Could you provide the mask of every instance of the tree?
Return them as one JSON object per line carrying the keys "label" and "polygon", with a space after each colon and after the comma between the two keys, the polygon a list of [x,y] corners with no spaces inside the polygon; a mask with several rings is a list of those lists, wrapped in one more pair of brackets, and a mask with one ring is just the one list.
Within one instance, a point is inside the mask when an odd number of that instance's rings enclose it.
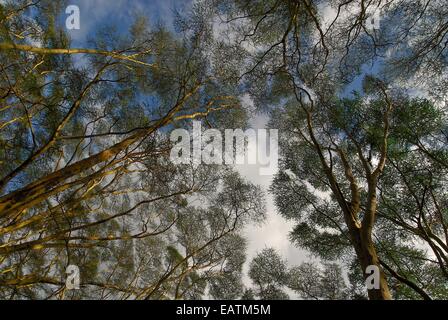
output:
{"label": "tree", "polygon": [[[247,87],[257,106],[272,111],[272,128],[281,129],[282,152],[281,169],[271,189],[281,214],[298,222],[291,235],[292,240],[324,259],[337,259],[342,253],[345,260],[355,259],[359,267],[354,269],[365,279],[367,266],[374,265],[380,270],[380,290],[370,289],[368,293],[370,299],[390,299],[394,293],[398,298],[403,294],[387,284],[398,282],[412,292],[411,297],[431,298],[426,290],[432,281],[409,271],[405,266],[409,260],[430,271],[433,278],[438,279],[445,269],[444,254],[444,222],[438,200],[430,200],[428,191],[436,186],[409,175],[414,175],[421,163],[440,161],[446,152],[446,114],[436,116],[444,102],[439,98],[446,94],[442,81],[446,66],[445,41],[446,17],[438,13],[444,11],[439,2],[401,1],[272,1],[254,2],[230,0],[217,2],[216,13],[233,33],[235,40],[231,45],[245,49],[246,64],[238,76]],[[428,92],[439,100],[411,99],[409,90],[391,85],[397,81],[403,86],[404,76],[420,76],[437,83],[437,89]],[[412,155],[414,147],[422,154],[426,148],[432,149],[422,159],[396,175],[400,180],[392,178],[397,153]],[[390,178],[391,182],[387,187],[391,194],[399,196],[400,202],[395,205],[395,220],[383,221],[384,182]],[[436,131],[423,133],[420,139],[403,141],[403,128],[422,128],[436,120]],[[365,24],[371,9],[381,9],[381,26],[379,30],[370,30]],[[410,246],[418,238],[436,254],[436,261]],[[424,211],[405,223],[408,214],[401,211],[406,203],[416,203],[412,210]],[[447,174],[437,166],[438,193],[444,194],[446,181],[439,181]],[[364,86],[354,95],[346,91],[364,79]],[[391,260],[392,252],[405,251],[404,258]],[[422,221],[426,215],[436,217],[429,226]],[[334,18],[328,19],[324,9],[333,10]],[[432,288],[434,296],[444,291],[443,285],[437,289]],[[402,184],[405,191],[395,190],[397,184]],[[416,179],[418,187],[409,183],[409,179]],[[424,173],[432,172],[437,167],[431,166]],[[402,246],[396,244],[395,239],[403,240]],[[422,195],[418,195],[415,188],[424,191]],[[422,90],[421,81],[414,81]]]}
{"label": "tree", "polygon": [[247,289],[243,298],[248,297],[254,294],[261,299],[290,299],[287,290],[291,291],[298,295],[301,299],[309,299],[338,300],[347,298],[347,291],[345,281],[342,275],[341,267],[333,263],[324,263],[322,268],[315,264],[305,262],[300,265],[289,267],[284,259],[283,260],[274,248],[265,248],[251,260],[249,274],[254,287]]}
{"label": "tree", "polygon": [[300,295],[301,298],[306,299],[341,300],[348,298],[346,284],[342,274],[341,267],[333,263],[325,263],[323,270],[312,263],[308,263],[304,263],[291,269],[290,274],[289,287]]}
{"label": "tree", "polygon": [[[244,123],[245,115],[239,104],[237,91],[219,81],[202,50],[206,42],[201,30],[185,30],[181,36],[173,34],[161,26],[151,31],[145,18],[137,17],[127,32],[108,29],[99,30],[87,48],[71,48],[70,41],[56,21],[65,1],[23,1],[0,4],[0,133],[0,162],[2,167],[0,181],[0,297],[5,298],[185,299],[202,297],[208,284],[218,281],[228,274],[239,278],[245,245],[239,233],[245,222],[262,220],[264,208],[261,190],[246,182],[226,167],[175,165],[169,159],[172,144],[167,133],[170,129],[190,126],[187,120],[205,118],[208,124],[218,128],[225,123]],[[68,291],[65,285],[66,267],[72,264],[80,266],[82,291]],[[74,55],[82,55],[83,59],[74,60]]]}
{"label": "tree", "polygon": [[[361,226],[359,219],[359,196],[357,183],[352,181],[352,204],[347,200],[341,190],[340,182],[336,179],[332,171],[332,165],[328,163],[325,154],[328,141],[320,142],[320,123],[316,121],[316,116],[335,94],[336,86],[331,82],[337,80],[326,69],[328,64],[337,57],[338,44],[332,42],[332,52],[327,45],[326,36],[322,29],[315,4],[307,1],[274,1],[253,6],[245,2],[234,1],[225,12],[231,20],[248,18],[245,26],[252,32],[240,36],[266,48],[250,56],[249,71],[243,75],[248,74],[248,84],[257,102],[267,105],[286,100],[298,107],[299,117],[304,120],[305,126],[299,128],[314,152],[313,159],[319,159],[326,180],[337,201],[349,232],[348,236],[363,271],[370,265],[375,265],[381,268],[372,239],[372,231],[376,213],[376,186],[379,176],[383,171],[386,157],[388,129],[388,114],[392,107],[387,92],[383,89],[383,98],[387,101],[384,107],[384,123],[375,123],[382,127],[383,139],[378,146],[376,155],[380,160],[376,167],[366,167],[368,187],[368,202]],[[390,299],[390,294],[384,274],[382,271],[380,290],[369,290],[369,296],[374,299]],[[350,168],[347,168],[345,180],[352,180]],[[265,36],[262,31],[268,27],[270,37]],[[313,32],[318,32],[318,41],[314,39]],[[362,18],[365,13],[362,10],[359,17],[355,19]]]}
{"label": "tree", "polygon": [[[0,280],[1,298],[115,298],[160,299],[236,298],[286,299],[290,289],[305,299],[364,298],[366,269],[372,265],[380,269],[380,288],[366,290],[369,299],[410,298],[446,298],[448,290],[447,173],[446,55],[447,31],[446,9],[442,1],[398,0],[271,0],[267,1],[223,0],[196,1],[190,13],[177,13],[174,33],[161,26],[151,27],[144,17],[137,17],[128,30],[101,29],[85,47],[75,48],[57,21],[66,1],[22,0],[0,3]],[[292,268],[272,249],[265,249],[252,260],[249,274],[255,287],[245,289],[242,280],[245,244],[240,232],[245,224],[264,218],[263,192],[224,166],[173,165],[169,158],[172,145],[168,132],[175,128],[189,128],[192,118],[216,129],[247,126],[248,112],[240,104],[240,95],[248,92],[257,110],[270,112],[272,128],[280,129],[281,164],[271,188],[279,212],[294,223],[290,239],[322,260],[317,265],[306,263]],[[83,291],[66,291],[64,280],[67,265],[80,265]],[[371,29],[366,23],[375,8],[381,11],[380,29]],[[349,286],[344,283],[341,265],[348,269]]]}
{"label": "tree", "polygon": [[284,292],[282,288],[286,283],[288,277],[286,263],[274,249],[270,248],[266,248],[259,253],[250,263],[249,276],[254,284],[255,289],[255,293],[260,299],[269,300],[281,300],[288,299],[288,295]]}
{"label": "tree", "polygon": [[[405,137],[411,128],[414,135],[431,136],[433,128],[426,126],[427,122],[436,123],[442,120],[440,111],[427,101],[418,99],[393,101],[394,108],[390,115],[387,155],[388,169],[374,185],[379,193],[375,201],[376,229],[372,243],[378,249],[378,261],[395,281],[401,282],[423,298],[430,298],[425,289],[435,284],[429,278],[424,279],[423,273],[430,272],[435,279],[439,279],[444,270],[443,251],[444,221],[432,200],[418,211],[419,196],[410,194],[416,186],[425,193],[425,180],[431,176],[425,170],[430,170],[439,177],[437,186],[446,186],[444,169],[433,165],[426,158],[408,163],[417,155]],[[346,249],[354,245],[350,235],[351,231],[340,213],[340,201],[331,191],[331,184],[326,181],[326,176],[320,167],[315,166],[313,145],[300,128],[303,120],[288,108],[286,112],[278,112],[274,120],[276,125],[283,124],[289,134],[284,136],[283,144],[284,156],[281,167],[282,171],[276,178],[272,188],[281,214],[298,222],[290,237],[295,241],[324,259],[335,259],[352,253]],[[339,181],[338,185],[344,200],[350,208],[357,208],[356,222],[360,224],[361,230],[372,204],[372,197],[369,192],[371,182],[369,172],[374,163],[382,163],[375,155],[381,154],[382,142],[381,124],[386,106],[381,100],[338,100],[322,113],[325,118],[317,123],[326,123],[320,130],[321,150],[325,150],[334,180]],[[428,254],[412,245],[417,238],[422,239],[440,260],[433,261]],[[414,177],[400,177],[399,173],[392,173],[396,168],[396,161],[409,168],[398,171]],[[434,227],[425,226],[425,219],[433,221]],[[412,179],[417,185],[412,188],[407,179]],[[445,289],[444,285],[434,290],[434,294]],[[432,239],[426,235],[438,229]],[[442,242],[441,246],[435,245],[433,241]],[[424,162],[429,164],[427,169],[423,167]],[[444,194],[441,189],[436,194]],[[356,272],[363,272],[356,268]]]}

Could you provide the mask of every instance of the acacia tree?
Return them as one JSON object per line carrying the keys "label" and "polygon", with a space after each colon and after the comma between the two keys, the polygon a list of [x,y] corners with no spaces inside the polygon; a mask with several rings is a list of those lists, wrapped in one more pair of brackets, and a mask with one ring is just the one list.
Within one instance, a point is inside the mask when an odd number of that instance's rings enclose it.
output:
{"label": "acacia tree", "polygon": [[[244,19],[243,27],[238,26],[235,30],[240,33],[241,39],[262,47],[249,56],[249,70],[241,76],[247,76],[249,87],[257,103],[267,105],[291,98],[298,107],[305,122],[305,127],[301,129],[305,139],[314,147],[314,159],[318,158],[323,172],[343,214],[344,220],[349,232],[349,237],[363,271],[370,265],[375,265],[382,270],[372,241],[372,232],[376,211],[376,186],[379,176],[383,170],[386,156],[388,128],[388,119],[384,119],[383,144],[377,149],[380,160],[376,168],[366,167],[368,187],[368,201],[362,223],[359,216],[358,189],[357,183],[352,183],[352,206],[342,192],[342,187],[332,171],[332,165],[328,162],[321,145],[328,143],[321,141],[320,130],[317,126],[315,115],[319,113],[319,106],[327,102],[329,98],[334,95],[335,87],[332,83],[332,75],[327,69],[332,61],[341,56],[340,52],[344,47],[337,43],[331,42],[331,51],[320,22],[316,5],[311,1],[280,1],[260,2],[255,5],[245,1],[230,1],[224,11],[228,21]],[[369,296],[374,299],[389,299],[390,295],[384,273],[381,272],[380,290],[369,290]],[[350,182],[351,178],[348,173],[345,178]],[[360,18],[365,13],[361,9]],[[389,103],[386,110],[392,107]],[[384,90],[385,98],[387,94]]]}
{"label": "acacia tree", "polygon": [[[413,132],[423,136],[432,133],[432,128],[425,123],[441,120],[436,109],[426,100],[396,100],[394,110],[390,115],[390,135],[388,139],[388,161],[389,165],[375,186],[378,190],[374,239],[378,254],[379,262],[393,279],[416,291],[417,297],[430,298],[425,288],[430,288],[435,296],[442,294],[446,288],[443,273],[445,266],[443,259],[444,243],[446,239],[443,231],[446,220],[434,201],[429,198],[425,200],[424,207],[417,207],[424,193],[437,190],[438,196],[444,194],[446,172],[423,157],[419,162],[408,162],[417,155],[404,138],[409,129],[408,117],[411,109],[418,118],[418,125],[414,122],[412,128]],[[276,124],[283,123],[288,133],[283,140],[284,159],[281,166],[283,170],[276,179],[272,188],[280,211],[285,217],[299,221],[291,235],[293,241],[317,254],[324,259],[332,260],[351,255],[349,230],[346,226],[336,199],[329,191],[330,186],[320,168],[315,166],[312,147],[299,130],[299,124],[303,121],[294,110],[294,116],[289,110],[285,113],[278,113],[274,120]],[[363,219],[368,208],[368,180],[364,180],[365,165],[372,166],[373,161],[379,161],[371,156],[381,145],[377,139],[382,136],[377,124],[381,122],[383,103],[379,101],[367,103],[361,99],[337,101],[326,109],[324,133],[321,138],[325,137],[328,142],[325,149],[335,178],[341,180],[348,176],[353,181],[341,186],[341,192],[346,196],[348,206],[358,205],[359,219]],[[364,154],[357,150],[364,144],[373,150]],[[433,260],[430,254],[424,251],[426,244],[439,259]],[[434,174],[438,177],[437,182],[431,178]],[[403,168],[395,168],[397,161]],[[411,185],[407,179],[414,179]],[[428,167],[424,168],[423,163],[428,163]],[[442,245],[434,245],[438,240]],[[415,247],[415,243],[420,243],[420,247]],[[431,225],[423,221],[431,221]],[[429,169],[433,174],[428,174]]]}
{"label": "acacia tree", "polygon": [[[446,10],[442,1],[358,0],[275,0],[269,1],[219,0],[195,2],[192,14],[176,19],[177,37],[162,27],[150,31],[144,18],[137,18],[127,33],[101,29],[86,48],[72,48],[67,36],[57,23],[57,15],[65,6],[64,1],[20,0],[0,4],[0,166],[0,254],[2,297],[186,298],[202,297],[209,283],[211,296],[235,298],[244,290],[240,281],[244,244],[237,231],[248,219],[263,216],[259,190],[223,168],[172,165],[169,160],[170,142],[166,134],[169,129],[188,125],[188,119],[203,118],[207,125],[220,128],[231,123],[245,125],[246,116],[236,97],[244,90],[250,93],[257,107],[272,109],[272,126],[281,130],[282,162],[272,188],[280,213],[297,222],[290,238],[325,260],[336,260],[350,267],[351,291],[359,298],[366,267],[373,264],[380,269],[380,289],[367,290],[370,299],[446,297],[447,256],[446,167],[446,113],[442,110],[446,89]],[[256,287],[244,293],[244,297],[286,298],[282,288],[288,286],[306,298],[342,298],[348,294],[328,285],[334,281],[342,286],[340,272],[313,287],[302,286],[310,276],[323,272],[306,264],[294,270],[295,280],[292,285],[282,270],[280,279],[270,276],[265,267],[282,260],[275,252],[264,252],[251,264]],[[66,292],[61,274],[70,262],[83,266],[85,292]],[[382,10],[381,29],[372,31],[364,24],[374,7]],[[434,100],[410,98],[409,82],[418,86]],[[347,92],[361,78],[365,78],[365,87],[349,98]],[[373,77],[363,77],[366,62],[374,63]],[[217,18],[222,32],[215,38]],[[226,192],[215,189],[220,184]]]}
{"label": "acacia tree", "polygon": [[[343,258],[354,254],[358,268],[352,269],[364,279],[367,266],[374,265],[380,269],[380,290],[370,289],[368,293],[370,299],[390,299],[392,295],[430,298],[426,290],[431,286],[432,294],[439,297],[447,288],[437,285],[446,269],[444,258],[446,218],[439,205],[440,200],[428,199],[429,189],[436,188],[443,195],[446,181],[441,181],[446,174],[439,166],[436,175],[440,185],[428,184],[410,173],[422,163],[395,157],[397,148],[403,154],[412,154],[417,148],[425,160],[434,163],[437,158],[429,159],[432,154],[443,156],[446,152],[446,115],[439,112],[445,92],[441,85],[445,73],[446,17],[439,13],[445,10],[439,1],[343,1],[274,1],[215,1],[216,15],[230,29],[234,39],[233,46],[245,50],[246,66],[238,76],[246,85],[257,106],[274,109],[272,127],[281,129],[282,153],[281,170],[272,187],[280,213],[299,222],[292,234],[293,240],[325,259]],[[391,83],[404,86],[403,76],[411,73],[438,83],[437,90],[430,90],[439,101],[413,100],[407,96],[411,90],[397,90]],[[399,196],[401,204],[395,203],[395,219],[390,219],[390,211],[382,219],[385,193]],[[382,18],[380,30],[370,30],[365,23],[372,9],[380,9]],[[404,128],[425,127],[433,121],[442,124],[433,131],[422,131],[415,137],[403,137]],[[350,99],[347,91],[361,79],[366,78],[364,89]],[[412,243],[418,239],[436,255],[435,261]],[[408,202],[416,205],[411,218],[401,210]],[[370,69],[375,76],[364,77],[368,62],[376,67]],[[404,268],[410,260],[422,270],[412,273],[412,267]],[[431,225],[423,223],[426,215],[435,217]],[[394,169],[410,165],[408,169],[394,175]],[[386,239],[400,235],[401,244]],[[417,186],[406,182],[416,177]],[[397,185],[403,185],[403,193],[396,191]],[[389,177],[388,191],[382,188]],[[430,280],[422,275],[431,270]],[[397,259],[396,254],[401,251],[404,258]],[[436,167],[429,166],[425,172],[433,171]],[[434,78],[427,75],[428,70],[434,73]],[[326,9],[334,12],[329,18]],[[416,190],[424,190],[422,197]]]}
{"label": "acacia tree", "polygon": [[249,275],[254,287],[245,293],[247,294],[253,294],[262,299],[288,299],[291,291],[301,299],[326,300],[338,300],[347,298],[348,291],[342,273],[341,267],[335,264],[330,263],[326,263],[321,267],[313,263],[304,262],[301,265],[289,267],[287,262],[272,248],[265,248],[252,259],[250,266]]}
{"label": "acacia tree", "polygon": [[[219,81],[202,50],[207,39],[202,30],[187,30],[179,35],[173,35],[162,27],[150,30],[144,18],[138,17],[127,33],[108,29],[100,30],[86,48],[71,48],[69,39],[56,21],[66,4],[62,1],[24,1],[6,2],[0,5],[0,104],[0,162],[2,167],[0,179],[0,295],[4,298],[135,298],[139,299],[198,298],[204,294],[207,284],[227,276],[240,277],[245,245],[238,233],[244,224],[262,218],[264,209],[261,191],[224,167],[174,166],[169,159],[172,144],[167,133],[170,128],[188,125],[188,119],[206,118],[209,125],[220,127],[224,118],[214,114],[218,111],[226,115],[226,123],[242,123],[246,120],[237,98],[238,92]],[[71,264],[80,266],[82,291],[67,291],[65,285],[65,267]]]}
{"label": "acacia tree", "polygon": [[254,285],[254,292],[257,297],[261,299],[272,300],[281,300],[288,299],[288,295],[283,289],[287,282],[288,274],[286,263],[274,249],[270,248],[266,248],[259,253],[252,260],[250,264],[249,276]]}

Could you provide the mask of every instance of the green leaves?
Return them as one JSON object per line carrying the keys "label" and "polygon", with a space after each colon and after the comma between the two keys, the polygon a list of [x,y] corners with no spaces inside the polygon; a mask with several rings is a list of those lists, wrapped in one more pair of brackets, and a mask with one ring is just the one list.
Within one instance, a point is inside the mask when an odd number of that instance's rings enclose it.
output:
{"label": "green leaves", "polygon": [[261,251],[250,263],[249,275],[253,283],[254,283],[256,295],[261,299],[276,300],[288,299],[288,295],[284,291],[283,287],[287,281],[287,268],[286,263],[273,248],[266,248]]}
{"label": "green leaves", "polygon": [[[323,266],[306,262],[296,266],[288,267],[287,261],[283,260],[275,249],[271,248],[266,248],[257,254],[250,263],[249,275],[254,285],[253,289],[245,291],[243,298],[256,294],[260,299],[289,299],[291,291],[302,299],[320,299],[333,300],[346,299],[348,296],[347,286],[344,279],[340,265],[333,263],[323,263]],[[297,296],[290,296],[294,298]]]}

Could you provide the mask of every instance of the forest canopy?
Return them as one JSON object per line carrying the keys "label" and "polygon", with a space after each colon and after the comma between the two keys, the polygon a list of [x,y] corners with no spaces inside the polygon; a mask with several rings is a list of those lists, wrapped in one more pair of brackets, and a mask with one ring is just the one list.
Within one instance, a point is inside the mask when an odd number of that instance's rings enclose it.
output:
{"label": "forest canopy", "polygon": [[[448,8],[444,0],[197,0],[189,2],[188,10],[172,10],[172,18],[156,22],[141,13],[133,13],[128,22],[110,21],[82,42],[75,41],[65,23],[68,0],[0,0],[0,299],[382,299],[448,299],[448,141],[447,82]],[[278,130],[278,168],[267,191],[246,177],[232,164],[173,163],[169,157],[175,143],[169,133],[176,129],[191,130],[197,120],[206,131],[224,134],[227,129],[250,129],[257,114],[268,118],[267,129]],[[287,236],[291,244],[309,253],[300,265],[290,264],[275,248],[266,247],[248,260],[246,227],[265,223],[267,214],[280,215],[290,226]],[[67,267],[80,267],[80,290],[67,288]],[[379,272],[377,287],[365,286],[372,266]],[[269,194],[274,200],[276,212],[267,212]]]}

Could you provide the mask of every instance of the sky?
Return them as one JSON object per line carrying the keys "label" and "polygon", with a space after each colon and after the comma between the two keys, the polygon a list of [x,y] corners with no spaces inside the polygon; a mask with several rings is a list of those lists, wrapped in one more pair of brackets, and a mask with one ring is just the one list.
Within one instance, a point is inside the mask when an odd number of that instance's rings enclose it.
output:
{"label": "sky", "polygon": [[[84,47],[88,39],[93,36],[98,28],[105,27],[128,28],[135,13],[145,15],[152,25],[163,21],[167,28],[172,28],[174,8],[184,12],[191,6],[191,2],[186,0],[113,0],[70,0],[69,4],[78,6],[80,10],[80,30],[68,30],[72,43],[72,47]],[[289,265],[296,265],[311,258],[306,252],[293,246],[288,239],[288,235],[294,224],[287,221],[277,214],[272,195],[267,192],[273,176],[259,176],[259,165],[238,165],[237,169],[241,175],[253,183],[261,186],[267,194],[267,217],[265,223],[247,227],[244,233],[248,241],[247,261],[248,261],[264,248],[273,247],[287,260]],[[268,120],[267,116],[258,115],[249,120],[253,128],[265,128]],[[242,97],[242,104],[253,104],[249,97]],[[249,281],[247,276],[248,262],[244,269],[246,275],[244,281]]]}

